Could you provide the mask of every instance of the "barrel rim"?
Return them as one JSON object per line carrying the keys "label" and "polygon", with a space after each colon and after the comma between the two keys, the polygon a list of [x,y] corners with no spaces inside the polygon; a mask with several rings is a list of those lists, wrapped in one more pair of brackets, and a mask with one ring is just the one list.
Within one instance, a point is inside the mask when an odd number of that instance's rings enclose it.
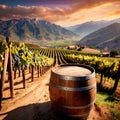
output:
{"label": "barrel rim", "polygon": [[[66,64],[61,64],[55,67],[51,70],[51,74],[56,77],[63,80],[75,80],[80,81],[78,80],[83,81],[88,80],[95,77],[95,69],[92,67],[84,64],[72,63],[68,63]],[[89,69],[92,73],[90,75],[82,76],[72,76],[68,75],[70,76],[66,75],[62,75],[54,72],[56,68],[57,69],[59,67],[64,67],[65,66],[78,66],[83,67]]]}

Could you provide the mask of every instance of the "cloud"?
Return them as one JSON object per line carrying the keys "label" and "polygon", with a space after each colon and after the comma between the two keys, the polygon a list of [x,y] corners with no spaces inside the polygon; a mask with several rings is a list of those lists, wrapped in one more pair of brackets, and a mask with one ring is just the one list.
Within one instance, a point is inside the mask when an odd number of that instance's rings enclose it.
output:
{"label": "cloud", "polygon": [[[120,5],[120,1],[118,0],[75,0],[75,2],[70,2],[69,7],[68,5],[63,7],[55,6],[57,7],[52,8],[45,6],[25,6],[19,5],[12,7],[4,5],[0,5],[0,19],[4,19],[21,18],[34,18],[45,19],[51,22],[58,22],[68,20],[72,21],[73,20],[79,20],[79,18],[77,15],[76,17],[73,14],[84,12],[84,10],[89,11],[89,10],[109,3],[114,5],[114,3],[119,2]],[[117,11],[116,14],[119,13],[119,11]],[[113,14],[115,14],[114,11]],[[75,17],[73,18],[72,18],[73,16]],[[96,14],[98,14],[97,12]]]}
{"label": "cloud", "polygon": [[113,16],[120,15],[120,10],[116,10],[118,11],[115,11],[109,14],[109,16]]}
{"label": "cloud", "polygon": [[10,7],[5,5],[0,5],[0,11],[3,11],[1,12],[0,13],[0,19],[6,19],[17,18],[30,17],[28,18],[34,17],[42,19],[46,19],[50,21],[55,21],[60,18],[60,17],[64,15],[64,13],[65,13],[63,9],[58,8],[54,9],[48,7],[44,7],[40,6],[42,7],[36,6],[21,6],[19,5],[14,7]]}
{"label": "cloud", "polygon": [[106,4],[110,3],[113,4],[116,2],[119,2],[120,5],[120,1],[118,0],[78,0],[78,1],[71,5],[69,11],[66,13],[72,13],[86,9],[92,9],[92,8],[100,6]]}

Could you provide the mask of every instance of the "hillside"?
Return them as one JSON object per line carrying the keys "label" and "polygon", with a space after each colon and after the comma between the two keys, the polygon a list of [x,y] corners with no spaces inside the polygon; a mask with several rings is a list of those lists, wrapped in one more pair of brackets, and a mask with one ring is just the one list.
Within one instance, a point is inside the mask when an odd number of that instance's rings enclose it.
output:
{"label": "hillside", "polygon": [[10,38],[14,40],[26,41],[43,40],[41,41],[45,40],[49,41],[56,40],[66,40],[73,39],[78,36],[74,33],[68,30],[67,30],[64,28],[57,25],[56,25],[44,20],[28,19],[23,18],[21,19],[14,19],[6,21],[0,21],[0,35],[1,37],[6,36],[10,36]]}
{"label": "hillside", "polygon": [[82,39],[78,42],[78,45],[83,46],[90,46],[95,47],[102,50],[119,50],[120,52],[120,23],[116,23],[112,24],[104,28],[100,29],[99,30],[88,35]]}
{"label": "hillside", "polygon": [[116,23],[120,23],[120,18],[117,19],[116,19],[109,21],[102,20],[100,21],[91,21],[80,24],[73,26],[68,27],[67,29],[70,30],[75,33],[81,36],[82,37],[83,37],[91,33],[96,31],[109,25],[118,22]]}
{"label": "hillside", "polygon": [[[106,50],[116,50],[120,51],[120,35],[115,37],[114,37],[111,39],[101,43],[97,45],[96,48],[98,46],[99,49],[103,49],[104,48]],[[107,46],[107,47],[106,48],[106,46]]]}
{"label": "hillside", "polygon": [[81,50],[82,53],[87,53],[100,54],[101,52],[101,51],[93,48],[86,47]]}

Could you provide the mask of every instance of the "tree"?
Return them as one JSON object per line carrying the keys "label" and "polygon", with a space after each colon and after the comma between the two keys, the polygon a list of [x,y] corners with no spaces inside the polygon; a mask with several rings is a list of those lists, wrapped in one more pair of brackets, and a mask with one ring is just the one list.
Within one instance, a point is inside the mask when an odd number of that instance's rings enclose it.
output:
{"label": "tree", "polygon": [[116,75],[116,79],[112,90],[112,94],[116,91],[120,78],[120,61],[119,63],[119,67]]}
{"label": "tree", "polygon": [[114,50],[110,52],[110,56],[112,57],[116,57],[114,56],[119,55],[119,52],[117,50]]}

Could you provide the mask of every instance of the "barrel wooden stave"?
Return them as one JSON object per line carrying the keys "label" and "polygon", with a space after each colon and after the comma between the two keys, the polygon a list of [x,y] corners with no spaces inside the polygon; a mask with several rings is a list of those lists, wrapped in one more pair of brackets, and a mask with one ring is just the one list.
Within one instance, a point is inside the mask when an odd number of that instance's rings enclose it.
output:
{"label": "barrel wooden stave", "polygon": [[[92,105],[83,109],[78,109],[71,107],[73,108],[69,108],[56,104],[58,103],[53,103],[53,105],[52,106],[55,111],[54,112],[57,112],[58,114],[58,112],[63,115],[76,118],[86,118],[89,116],[91,109],[92,111],[93,106]],[[58,111],[56,111],[56,110],[57,110]]]}
{"label": "barrel wooden stave", "polygon": [[95,94],[91,94],[94,92],[96,92],[96,89],[95,88],[88,91],[81,91],[79,92],[67,91],[56,89],[58,88],[51,87],[50,90],[51,91],[53,92],[49,94],[52,94],[50,95],[50,99],[54,102],[58,102],[58,104],[70,106],[84,106],[89,104],[89,103],[94,101],[95,99]]}
{"label": "barrel wooden stave", "polygon": [[[50,93],[50,98],[52,103],[52,107],[54,111],[62,114],[66,116],[68,116],[76,118],[76,117],[81,119],[86,118],[88,117],[93,107],[95,101],[96,95],[96,80],[94,75],[94,71],[92,68],[92,71],[90,66],[90,69],[93,75],[89,77],[90,76],[84,77],[78,77],[80,76],[74,77],[63,76],[58,74],[58,75],[53,71],[51,72],[50,83],[49,89]],[[82,67],[84,67],[83,64]],[[89,68],[88,65],[87,68]]]}

